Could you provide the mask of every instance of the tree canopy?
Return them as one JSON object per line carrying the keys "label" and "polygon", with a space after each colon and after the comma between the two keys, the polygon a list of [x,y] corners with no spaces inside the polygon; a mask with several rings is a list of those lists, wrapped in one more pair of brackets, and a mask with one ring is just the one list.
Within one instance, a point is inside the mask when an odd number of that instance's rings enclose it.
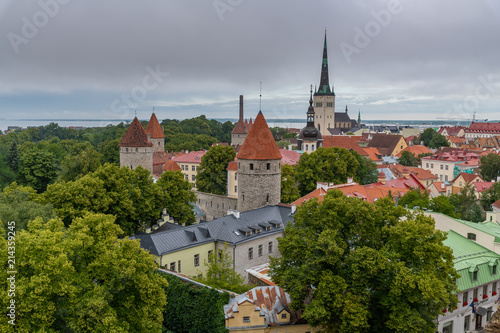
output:
{"label": "tree canopy", "polygon": [[407,151],[403,151],[402,153],[401,151],[401,155],[398,160],[399,164],[403,165],[404,166],[408,166],[413,167],[418,166],[419,162],[419,159],[414,156],[411,152]]}
{"label": "tree canopy", "polygon": [[423,131],[418,140],[422,142],[426,147],[433,148],[437,149],[441,147],[448,147],[449,143],[443,135],[439,134],[432,128],[428,128]]}
{"label": "tree canopy", "polygon": [[236,155],[235,150],[230,146],[215,145],[211,147],[207,153],[202,158],[196,178],[196,186],[199,191],[209,193],[223,195],[227,194],[227,169],[229,162],[233,161]]}
{"label": "tree canopy", "polygon": [[309,200],[297,209],[294,222],[286,227],[284,237],[278,239],[281,258],[271,258],[271,274],[273,281],[285,289],[292,298],[292,309],[304,309],[303,316],[312,326],[319,326],[327,331],[344,332],[435,332],[435,321],[444,308],[453,309],[458,300],[454,295],[457,291],[454,279],[459,277],[453,265],[453,252],[443,244],[446,234],[434,228],[434,220],[420,213],[413,213],[401,207],[394,207],[394,203],[388,198],[379,199],[374,205],[356,198],[346,198],[339,190],[331,190],[320,205],[316,200]]}
{"label": "tree canopy", "polygon": [[[54,219],[44,223],[40,217],[29,223],[28,228],[16,234],[16,330],[23,332],[159,332],[162,326],[163,308],[166,304],[165,290],[166,280],[154,273],[156,266],[151,255],[141,248],[138,241],[118,238],[122,232],[111,215],[89,214],[81,218],[75,219],[69,228],[65,228],[62,221]],[[7,240],[0,238],[0,256],[4,266],[7,266]],[[14,332],[14,327],[7,323],[8,317],[2,316],[0,322],[1,332]],[[0,272],[2,289],[7,290],[7,269]],[[5,309],[10,300],[5,292],[0,297],[1,306]]]}
{"label": "tree canopy", "polygon": [[480,173],[482,178],[486,181],[496,180],[499,175],[500,177],[500,155],[492,153],[480,157],[481,169]]}
{"label": "tree canopy", "polygon": [[177,221],[184,225],[189,225],[195,222],[195,218],[191,203],[197,202],[195,193],[191,191],[192,184],[185,180],[181,171],[165,171],[155,185],[161,189],[163,196],[161,203],[166,208],[168,213]]}
{"label": "tree canopy", "polygon": [[295,181],[295,171],[294,167],[288,164],[283,164],[281,168],[281,202],[286,203],[290,203],[300,198],[300,193],[298,189],[297,185]]}

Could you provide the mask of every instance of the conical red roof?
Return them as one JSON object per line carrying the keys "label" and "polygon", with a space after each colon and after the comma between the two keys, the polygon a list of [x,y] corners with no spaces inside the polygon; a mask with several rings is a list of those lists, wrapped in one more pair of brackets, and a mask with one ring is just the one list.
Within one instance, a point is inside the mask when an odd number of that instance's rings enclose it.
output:
{"label": "conical red roof", "polygon": [[237,156],[238,159],[259,160],[266,160],[281,159],[282,156],[275,141],[264,117],[261,111],[259,112]]}
{"label": "conical red roof", "polygon": [[176,171],[181,170],[180,166],[174,161],[171,158],[162,168],[162,170],[167,171]]}
{"label": "conical red roof", "polygon": [[146,133],[150,134],[150,138],[165,138],[164,133],[162,128],[158,121],[156,116],[154,112],[153,113],[150,119],[146,128]]}
{"label": "conical red roof", "polygon": [[232,131],[231,133],[234,134],[247,134],[247,131],[245,130],[245,126],[242,119],[239,119]]}
{"label": "conical red roof", "polygon": [[139,121],[137,117],[135,117],[121,141],[119,146],[134,147],[139,147],[152,146],[152,143],[148,141],[146,132]]}

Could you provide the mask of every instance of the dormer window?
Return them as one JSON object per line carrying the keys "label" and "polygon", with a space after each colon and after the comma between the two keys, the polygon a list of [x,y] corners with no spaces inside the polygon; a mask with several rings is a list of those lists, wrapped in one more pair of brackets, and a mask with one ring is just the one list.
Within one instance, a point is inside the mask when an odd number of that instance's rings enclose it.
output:
{"label": "dormer window", "polygon": [[475,241],[476,239],[476,234],[472,233],[468,233],[467,235],[467,239]]}
{"label": "dormer window", "polygon": [[478,270],[475,270],[472,274],[472,281],[475,282],[478,280]]}
{"label": "dormer window", "polygon": [[287,319],[287,314],[286,313],[282,313],[281,315],[281,319]]}
{"label": "dormer window", "polygon": [[497,273],[497,264],[496,264],[492,266],[492,275],[496,275]]}

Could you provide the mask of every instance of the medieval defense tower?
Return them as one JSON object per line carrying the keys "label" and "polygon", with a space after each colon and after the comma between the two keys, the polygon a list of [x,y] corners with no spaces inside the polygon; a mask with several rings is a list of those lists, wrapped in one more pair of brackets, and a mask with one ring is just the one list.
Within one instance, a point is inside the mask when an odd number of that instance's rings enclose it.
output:
{"label": "medieval defense tower", "polygon": [[259,112],[237,156],[238,160],[237,173],[238,171],[238,196],[237,209],[240,211],[245,211],[262,207],[268,205],[276,205],[280,203],[281,185],[281,160],[282,156],[277,146],[265,119],[262,112]]}
{"label": "medieval defense tower", "polygon": [[153,146],[153,151],[156,152],[164,152],[164,144],[165,138],[163,130],[157,119],[157,118],[154,112],[153,112],[149,122],[145,130]]}
{"label": "medieval defense tower", "polygon": [[231,144],[233,147],[237,145],[241,145],[243,144],[248,133],[244,122],[243,111],[243,95],[240,95],[239,100],[239,117],[238,121],[233,129],[231,133]]}
{"label": "medieval defense tower", "polygon": [[153,145],[149,138],[149,136],[142,126],[137,117],[135,117],[120,143],[120,167],[125,166],[134,169],[140,166],[152,172],[153,170]]}
{"label": "medieval defense tower", "polygon": [[314,103],[316,127],[321,133],[323,135],[331,135],[327,129],[335,127],[335,94],[333,89],[333,85],[330,89],[329,82],[327,50],[326,30],[325,32],[323,54],[321,70],[321,75],[319,88],[314,94]]}

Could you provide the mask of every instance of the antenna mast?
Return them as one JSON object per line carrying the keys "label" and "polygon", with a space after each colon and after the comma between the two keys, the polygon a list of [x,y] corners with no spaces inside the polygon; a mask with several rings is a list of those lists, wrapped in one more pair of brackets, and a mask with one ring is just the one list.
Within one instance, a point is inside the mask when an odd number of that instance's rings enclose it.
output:
{"label": "antenna mast", "polygon": [[259,107],[259,111],[261,111],[261,107],[262,93],[262,81],[260,81],[260,96]]}

